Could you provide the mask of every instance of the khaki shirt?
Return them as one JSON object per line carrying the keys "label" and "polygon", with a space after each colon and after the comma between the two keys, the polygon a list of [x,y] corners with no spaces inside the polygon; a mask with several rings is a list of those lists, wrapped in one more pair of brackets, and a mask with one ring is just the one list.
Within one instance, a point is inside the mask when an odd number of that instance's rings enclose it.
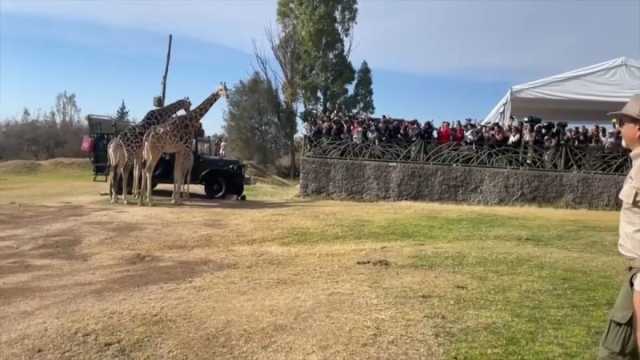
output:
{"label": "khaki shirt", "polygon": [[620,214],[618,251],[624,256],[632,260],[640,259],[640,149],[636,149],[630,155],[632,162],[632,167],[624,182],[623,187],[618,197],[622,200],[622,205]]}

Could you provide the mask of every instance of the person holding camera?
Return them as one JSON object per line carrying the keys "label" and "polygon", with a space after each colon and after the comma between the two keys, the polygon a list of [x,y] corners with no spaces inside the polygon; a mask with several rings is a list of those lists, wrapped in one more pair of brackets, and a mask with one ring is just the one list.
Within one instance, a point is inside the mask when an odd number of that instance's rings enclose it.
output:
{"label": "person holding camera", "polygon": [[623,283],[612,309],[609,313],[607,326],[600,342],[598,355],[598,359],[639,359],[638,344],[640,340],[640,333],[638,329],[640,310],[640,248],[640,94],[633,96],[629,101],[620,111],[608,114],[614,117],[622,139],[622,145],[631,151],[632,166],[625,180],[621,191],[618,196],[622,203],[620,214],[619,230],[618,251],[627,260],[628,264]]}

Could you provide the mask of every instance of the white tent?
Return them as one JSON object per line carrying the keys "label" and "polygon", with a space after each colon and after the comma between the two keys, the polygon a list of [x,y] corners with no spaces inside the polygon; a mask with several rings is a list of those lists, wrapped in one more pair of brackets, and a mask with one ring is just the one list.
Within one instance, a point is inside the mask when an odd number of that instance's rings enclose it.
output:
{"label": "white tent", "polygon": [[541,118],[545,121],[589,122],[599,122],[608,121],[605,113],[618,110],[625,104],[632,95],[640,93],[640,61],[622,57],[616,59],[527,83],[513,86],[485,118],[483,122],[485,124],[503,121],[511,116],[518,118],[533,115]]}

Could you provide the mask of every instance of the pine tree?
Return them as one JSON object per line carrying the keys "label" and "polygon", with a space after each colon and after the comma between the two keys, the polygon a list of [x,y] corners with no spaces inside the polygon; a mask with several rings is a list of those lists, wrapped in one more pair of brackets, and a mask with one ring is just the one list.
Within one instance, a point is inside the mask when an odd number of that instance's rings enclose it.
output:
{"label": "pine tree", "polygon": [[122,102],[119,108],[117,109],[116,116],[115,116],[117,121],[125,122],[129,120],[129,111],[126,107],[124,100],[122,100]]}
{"label": "pine tree", "polygon": [[375,108],[373,100],[373,94],[371,70],[366,61],[363,61],[357,73],[355,86],[351,97],[349,106],[351,111],[364,113],[372,115],[375,111]]}

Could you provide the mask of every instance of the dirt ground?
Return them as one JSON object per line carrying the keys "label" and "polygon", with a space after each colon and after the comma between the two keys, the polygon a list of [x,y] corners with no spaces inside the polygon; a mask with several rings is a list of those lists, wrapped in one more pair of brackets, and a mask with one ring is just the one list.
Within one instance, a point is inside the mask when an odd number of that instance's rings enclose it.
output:
{"label": "dirt ground", "polygon": [[157,207],[110,205],[100,183],[73,182],[56,185],[61,188],[42,200],[36,186],[27,189],[30,195],[23,199],[15,188],[0,194],[0,358],[5,359],[141,359],[383,359],[441,359],[442,345],[425,313],[429,311],[430,299],[454,286],[447,277],[403,264],[411,259],[413,247],[363,242],[355,244],[288,245],[282,242],[292,226],[304,226],[305,216],[318,218],[347,205],[321,201],[287,200],[208,201],[199,197],[181,208],[169,204],[167,196],[159,198]]}

